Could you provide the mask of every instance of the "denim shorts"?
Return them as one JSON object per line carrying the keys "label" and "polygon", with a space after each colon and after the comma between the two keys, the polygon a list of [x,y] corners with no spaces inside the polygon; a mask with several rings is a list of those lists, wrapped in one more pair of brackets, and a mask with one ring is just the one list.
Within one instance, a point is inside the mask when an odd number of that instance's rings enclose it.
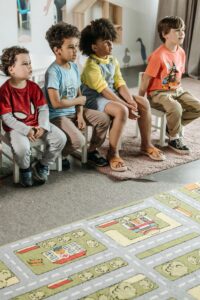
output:
{"label": "denim shorts", "polygon": [[97,97],[96,99],[97,109],[98,111],[103,112],[105,111],[105,106],[109,103],[113,101],[107,99],[103,97]]}

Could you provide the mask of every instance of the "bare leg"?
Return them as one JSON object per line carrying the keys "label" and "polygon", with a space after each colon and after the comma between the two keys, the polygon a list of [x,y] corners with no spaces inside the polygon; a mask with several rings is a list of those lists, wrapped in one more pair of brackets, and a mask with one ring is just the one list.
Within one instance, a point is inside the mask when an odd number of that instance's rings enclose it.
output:
{"label": "bare leg", "polygon": [[146,149],[150,147],[153,147],[153,145],[151,142],[151,111],[149,103],[149,101],[143,97],[138,96],[134,96],[135,99],[138,105],[138,109],[140,116],[139,120],[138,118],[138,123],[140,131],[141,137],[141,149],[145,150]]}
{"label": "bare leg", "polygon": [[111,126],[109,133],[109,146],[110,144],[109,152],[109,156],[119,156],[119,144],[122,133],[128,117],[128,109],[123,105],[119,103],[111,102],[107,104],[105,108],[105,112],[113,118]]}
{"label": "bare leg", "polygon": [[136,96],[138,97],[134,97],[138,105],[138,109],[140,116],[138,120],[138,124],[140,129],[141,139],[141,149],[142,153],[148,156],[152,159],[158,161],[162,161],[166,159],[165,155],[159,149],[154,146],[153,145],[151,141],[151,112],[150,105],[148,100],[142,97]]}

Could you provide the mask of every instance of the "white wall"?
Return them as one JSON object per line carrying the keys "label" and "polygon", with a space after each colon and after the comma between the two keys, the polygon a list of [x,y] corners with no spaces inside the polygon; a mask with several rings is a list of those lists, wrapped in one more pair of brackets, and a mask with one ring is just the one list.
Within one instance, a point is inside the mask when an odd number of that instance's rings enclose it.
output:
{"label": "white wall", "polygon": [[[130,65],[138,65],[143,63],[140,54],[140,44],[136,42],[137,37],[141,37],[146,47],[147,55],[153,50],[155,27],[158,5],[158,0],[112,0],[111,2],[119,5],[123,7],[123,41],[122,45],[115,44],[113,54],[117,56],[120,62],[121,66],[123,66],[123,59],[125,47],[129,48],[131,55],[131,60]],[[31,41],[26,43],[19,43],[18,40],[17,25],[16,0],[8,0],[4,1],[0,1],[0,52],[3,48],[18,44],[25,46],[32,53],[34,57],[41,56],[37,64],[45,61],[50,62],[45,58],[53,55],[45,39],[45,33],[49,27],[53,24],[54,17],[53,16],[53,5],[50,6],[49,14],[45,15],[43,9],[47,1],[48,0],[31,0]],[[97,3],[92,9],[87,12],[86,17],[86,24],[93,18],[97,18],[101,17],[100,5]],[[71,24],[73,21],[73,8],[80,0],[67,0],[67,21]]]}
{"label": "white wall", "polygon": [[158,5],[158,0],[123,0],[110,1],[123,7],[123,41],[122,45],[116,45],[113,52],[119,59],[121,66],[123,66],[123,62],[122,59],[124,55],[124,51],[126,47],[130,50],[131,60],[130,65],[139,65],[143,63],[140,53],[140,44],[136,41],[138,37],[141,37],[146,47],[147,56],[152,52],[153,48],[154,39],[155,33],[155,28],[157,15]]}
{"label": "white wall", "polygon": [[6,47],[12,46],[16,44],[17,44],[17,24],[16,1],[11,0],[7,0],[5,1],[0,1],[0,50],[1,50]]}
{"label": "white wall", "polygon": [[[146,47],[147,56],[152,52],[153,48],[154,39],[155,33],[155,28],[157,16],[158,6],[158,0],[110,0],[110,2],[120,5],[123,9],[123,40],[121,45],[115,44],[113,54],[117,56],[119,60],[121,66],[123,66],[123,59],[125,48],[129,48],[131,57],[130,65],[138,65],[143,64],[140,52],[140,44],[136,41],[138,37],[141,37]],[[99,3],[96,3],[86,14],[85,21],[87,25],[93,17],[93,19],[102,17],[101,11]],[[73,20],[73,16],[72,12],[74,7],[79,3],[79,0],[67,0],[67,18],[72,24]]]}

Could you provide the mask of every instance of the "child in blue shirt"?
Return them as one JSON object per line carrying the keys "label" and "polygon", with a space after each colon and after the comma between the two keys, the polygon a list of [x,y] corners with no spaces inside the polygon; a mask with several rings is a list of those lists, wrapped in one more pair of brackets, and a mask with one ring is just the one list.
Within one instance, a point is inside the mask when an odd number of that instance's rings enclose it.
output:
{"label": "child in blue shirt", "polygon": [[88,149],[88,160],[99,166],[106,166],[108,163],[106,159],[99,154],[97,148],[101,146],[105,140],[107,131],[110,123],[110,118],[104,113],[89,109],[83,107],[86,101],[86,97],[81,95],[80,88],[80,76],[78,68],[74,62],[77,55],[80,33],[76,27],[65,23],[59,23],[50,27],[46,34],[46,38],[50,47],[56,56],[56,60],[52,63],[46,72],[45,77],[45,94],[49,104],[51,122],[53,123],[64,131],[67,137],[67,142],[62,153],[64,157],[85,145],[85,139],[80,130],[85,128],[86,124],[93,126],[93,131],[89,148]]}

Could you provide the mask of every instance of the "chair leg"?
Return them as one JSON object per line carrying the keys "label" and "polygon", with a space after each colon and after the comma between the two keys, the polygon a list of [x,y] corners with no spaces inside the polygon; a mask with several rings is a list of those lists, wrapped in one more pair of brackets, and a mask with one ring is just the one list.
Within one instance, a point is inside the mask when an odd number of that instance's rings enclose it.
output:
{"label": "chair leg", "polygon": [[164,115],[161,119],[160,135],[160,139],[159,144],[162,148],[163,147],[165,146],[165,142],[166,128],[166,116]]}
{"label": "chair leg", "polygon": [[0,141],[0,168],[4,167],[3,166],[3,155],[2,151],[3,151],[2,147],[3,147],[2,143]]}
{"label": "chair leg", "polygon": [[122,141],[123,143],[122,139],[122,135],[119,141],[118,148],[118,150],[122,150]]}
{"label": "chair leg", "polygon": [[136,120],[135,134],[134,137],[137,137],[135,138],[139,137],[140,133],[138,123]]}
{"label": "chair leg", "polygon": [[159,117],[157,116],[155,116],[155,125],[157,128],[160,127],[159,124]]}
{"label": "chair leg", "polygon": [[62,154],[60,154],[56,159],[55,164],[56,162],[56,169],[58,172],[62,171]]}
{"label": "chair leg", "polygon": [[13,161],[13,179],[14,183],[19,183],[19,167],[16,162],[14,158]]}
{"label": "chair leg", "polygon": [[82,149],[81,156],[81,160],[82,164],[86,164],[87,162],[87,154],[88,138],[88,128],[87,125],[83,133],[85,138],[85,144]]}

